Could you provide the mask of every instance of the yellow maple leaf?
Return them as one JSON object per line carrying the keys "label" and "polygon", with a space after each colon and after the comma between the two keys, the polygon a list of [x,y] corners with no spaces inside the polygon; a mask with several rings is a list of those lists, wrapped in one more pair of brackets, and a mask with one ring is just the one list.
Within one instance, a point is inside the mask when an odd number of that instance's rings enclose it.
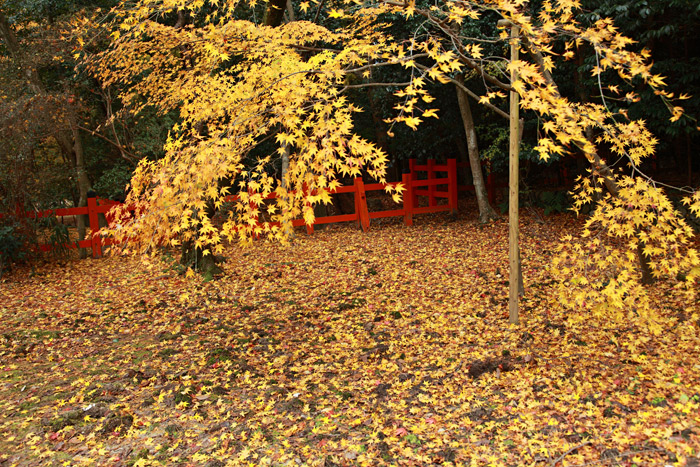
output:
{"label": "yellow maple leaf", "polygon": [[329,17],[332,18],[342,18],[344,15],[344,13],[342,9],[337,9],[333,8],[329,13]]}
{"label": "yellow maple leaf", "polygon": [[412,117],[407,117],[403,120],[405,124],[411,128],[415,131],[421,122],[420,118],[411,116]]}

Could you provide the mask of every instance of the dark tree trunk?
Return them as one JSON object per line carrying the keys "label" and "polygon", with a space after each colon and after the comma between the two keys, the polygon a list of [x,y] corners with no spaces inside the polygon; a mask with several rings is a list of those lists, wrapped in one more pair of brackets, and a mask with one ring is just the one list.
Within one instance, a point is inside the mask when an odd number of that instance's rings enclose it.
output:
{"label": "dark tree trunk", "polygon": [[[489,203],[488,196],[482,170],[473,118],[467,95],[460,87],[456,87],[458,102],[467,140],[467,145],[470,165],[472,173],[473,182],[479,210],[479,218],[480,222],[485,223],[497,218],[498,216]],[[460,84],[464,85],[464,79],[462,75],[458,75],[457,80]]]}
{"label": "dark tree trunk", "polygon": [[[71,104],[68,104],[66,108],[69,122],[73,136],[73,142],[74,168],[76,173],[79,192],[79,200],[78,207],[83,207],[87,206],[88,191],[91,191],[91,184],[86,171],[85,164],[84,149],[83,151],[82,141],[77,124],[77,119]],[[87,215],[80,215],[77,220],[77,224],[79,240],[85,239],[86,231]],[[80,250],[80,257],[83,258],[87,257],[87,250],[84,248]]]}
{"label": "dark tree trunk", "polygon": [[211,279],[215,276],[220,274],[224,271],[218,266],[216,257],[212,254],[205,255],[204,257],[202,248],[195,248],[193,241],[187,241],[182,244],[181,253],[180,264],[187,268],[191,268],[199,272],[207,279]]}
{"label": "dark tree trunk", "polygon": [[[195,247],[195,241],[193,239],[182,242],[181,251],[180,264],[186,268],[190,268],[203,274],[205,278],[211,279],[216,275],[222,274],[223,270],[218,266],[216,257],[211,253],[205,256],[202,249]],[[211,219],[216,214],[216,209],[212,203],[208,203],[205,209],[205,215]]]}
{"label": "dark tree trunk", "polygon": [[263,24],[267,26],[275,27],[279,26],[282,22],[284,18],[284,14],[287,4],[287,0],[269,0],[266,12],[265,13],[263,21]]}

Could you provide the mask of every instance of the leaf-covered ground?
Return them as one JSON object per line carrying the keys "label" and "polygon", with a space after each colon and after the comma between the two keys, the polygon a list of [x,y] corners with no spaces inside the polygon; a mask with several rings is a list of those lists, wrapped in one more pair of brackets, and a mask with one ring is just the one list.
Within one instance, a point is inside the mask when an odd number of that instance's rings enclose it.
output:
{"label": "leaf-covered ground", "polygon": [[522,248],[527,297],[522,302],[522,325],[507,325],[507,224],[502,221],[484,227],[466,218],[453,222],[437,216],[417,218],[414,228],[388,222],[362,234],[355,226],[334,226],[309,237],[301,233],[289,249],[259,241],[249,249],[231,248],[227,253],[226,276],[212,282],[184,278],[160,259],[147,265],[131,257],[87,260],[15,273],[0,286],[0,465],[233,465],[317,466],[388,465],[696,465],[700,440],[700,317],[697,304],[668,303],[665,283],[654,286],[659,308],[668,317],[665,333],[657,337],[634,325],[571,324],[558,302],[546,267],[559,237],[576,231],[576,223],[571,216],[549,217],[544,225],[527,216],[523,221]]}

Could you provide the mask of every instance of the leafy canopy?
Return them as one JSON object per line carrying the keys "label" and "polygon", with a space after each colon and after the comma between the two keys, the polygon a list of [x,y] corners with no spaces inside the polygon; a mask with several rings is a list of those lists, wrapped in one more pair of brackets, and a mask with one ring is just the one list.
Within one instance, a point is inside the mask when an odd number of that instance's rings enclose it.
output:
{"label": "leafy canopy", "polygon": [[[122,3],[111,26],[113,47],[93,64],[93,71],[106,83],[127,83],[124,102],[136,111],[151,105],[163,112],[178,109],[182,123],[173,127],[163,160],[141,163],[133,179],[128,204],[137,209],[132,217],[124,208],[115,235],[122,240],[128,239],[137,251],[146,251],[160,244],[191,240],[206,253],[222,251],[223,239],[245,241],[260,234],[285,242],[295,216],[313,222],[313,204],[327,202],[341,175],[359,175],[364,168],[374,178],[384,182],[386,154],[354,133],[352,116],[358,109],[343,96],[350,74],[371,85],[373,68],[398,65],[411,72],[410,82],[395,93],[401,100],[390,123],[402,123],[415,130],[423,119],[437,115],[425,86],[431,81],[449,83],[453,74],[467,70],[479,72],[487,86],[482,104],[513,90],[520,95],[522,107],[540,115],[542,133],[536,148],[541,158],[581,150],[591,162],[590,176],[581,180],[577,192],[577,207],[601,198],[582,238],[568,241],[561,247],[567,254],[553,270],[563,280],[564,292],[575,294],[569,303],[597,310],[614,309],[625,316],[646,305],[633,258],[638,250],[649,260],[654,276],[685,274],[683,284],[691,289],[699,273],[697,253],[686,251],[692,232],[671,206],[667,196],[639,169],[642,160],[652,154],[657,142],[642,120],[631,120],[624,105],[636,101],[639,82],[653,90],[669,109],[672,122],[685,117],[677,101],[685,99],[665,90],[664,78],[652,72],[648,51],[630,52],[631,39],[620,34],[610,19],[602,18],[589,27],[577,23],[578,1],[544,1],[535,12],[525,1],[439,2],[424,7],[415,2],[379,1],[365,4],[351,1],[316,3],[315,8],[325,8],[328,26],[298,20],[274,29],[235,17],[236,2],[143,1]],[[464,37],[460,25],[480,18],[488,10],[520,28],[521,60],[510,62],[507,57],[483,57],[483,38]],[[592,72],[599,84],[600,96],[588,102],[576,102],[562,95],[551,74],[559,59],[572,59],[583,44],[595,52],[596,64]],[[385,19],[397,14],[425,19],[411,40],[397,41],[387,33]],[[205,19],[196,25],[169,25],[167,19],[179,11],[200,14],[206,5]],[[232,194],[238,195],[222,223],[213,222],[212,214]],[[275,170],[275,160],[288,151],[291,165],[283,181]],[[628,92],[603,83],[610,73],[631,86]],[[601,147],[627,165],[624,171],[602,159]],[[685,199],[692,212],[700,211],[700,195]],[[502,81],[507,70],[518,73],[515,82]],[[507,44],[509,31],[503,30],[499,38],[485,38]],[[274,141],[277,151],[262,151],[262,143]],[[590,272],[601,278],[598,286],[591,287]],[[608,248],[599,257],[588,253],[599,248]],[[262,202],[272,192],[276,196],[273,203]],[[302,2],[301,11],[309,10],[311,3]],[[398,197],[402,187],[389,187]],[[264,209],[268,221],[258,222]]]}

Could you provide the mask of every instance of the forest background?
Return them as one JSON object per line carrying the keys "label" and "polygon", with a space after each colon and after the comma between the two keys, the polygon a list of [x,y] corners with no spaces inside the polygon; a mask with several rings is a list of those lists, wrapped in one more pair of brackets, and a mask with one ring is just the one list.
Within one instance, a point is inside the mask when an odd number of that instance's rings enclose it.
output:
{"label": "forest background", "polygon": [[[85,55],[96,55],[109,46],[109,41],[98,37],[85,46],[74,32],[76,18],[115,6],[113,1],[8,0],[3,3],[0,84],[2,91],[0,173],[0,210],[11,213],[19,204],[33,210],[84,205],[86,190],[105,198],[123,200],[134,168],[140,159],[156,160],[163,157],[168,132],[179,120],[177,109],[162,113],[153,106],[145,108],[136,116],[124,111],[118,83],[108,86],[85,71]],[[609,1],[582,2],[580,21],[592,23],[602,17],[613,17],[620,32],[637,40],[631,50],[649,49],[655,72],[666,77],[670,92],[691,96],[682,104],[689,116],[700,112],[700,47],[693,37],[699,15],[696,3],[690,0],[656,1]],[[408,158],[424,159],[455,157],[468,161],[468,144],[455,86],[436,83],[427,85],[439,111],[439,119],[426,119],[418,132],[405,125],[390,125],[384,121],[393,117],[400,98],[394,95],[398,86],[373,86],[347,90],[348,99],[365,111],[354,116],[356,133],[388,152],[388,179],[399,180]],[[630,119],[643,118],[659,141],[655,157],[644,162],[645,173],[678,186],[697,186],[693,174],[700,164],[694,150],[700,138],[693,120],[685,117],[671,123],[664,102],[642,85],[638,100],[629,106]],[[563,212],[571,202],[566,193],[573,185],[576,175],[584,174],[588,166],[583,155],[574,153],[542,161],[534,149],[541,131],[535,113],[525,113],[521,152],[525,201]],[[472,100],[471,110],[480,158],[486,174],[494,172],[502,182],[507,172],[508,126],[502,116]],[[600,95],[598,79],[591,72],[597,63],[592,49],[579,48],[574,59],[555,64],[555,78],[563,95],[574,100],[594,100]],[[499,31],[493,17],[486,15],[468,24],[466,33],[478,37],[496,37]],[[404,83],[408,76],[406,68],[388,67],[374,71],[373,82]],[[396,16],[390,32],[397,37],[410,37],[422,19]],[[334,21],[323,8],[300,11],[296,5],[296,19],[315,19],[323,24]],[[265,4],[259,4],[253,9],[241,7],[235,12],[240,18],[263,22]],[[480,76],[467,73],[465,86],[481,97],[485,90]],[[504,44],[496,45],[492,55],[502,55]],[[500,99],[495,106],[507,110],[507,99]],[[175,23],[182,19],[175,16],[163,21]],[[281,171],[281,158],[274,162]],[[464,178],[470,180],[472,175],[467,171]],[[538,9],[535,1],[529,8]]]}

